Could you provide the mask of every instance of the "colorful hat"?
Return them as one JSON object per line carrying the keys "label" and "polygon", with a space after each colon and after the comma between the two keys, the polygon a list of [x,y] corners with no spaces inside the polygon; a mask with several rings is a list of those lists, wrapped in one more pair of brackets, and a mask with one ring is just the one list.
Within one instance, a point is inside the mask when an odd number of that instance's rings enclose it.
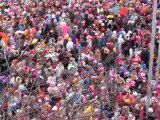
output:
{"label": "colorful hat", "polygon": [[69,34],[66,34],[64,37],[64,39],[69,39]]}

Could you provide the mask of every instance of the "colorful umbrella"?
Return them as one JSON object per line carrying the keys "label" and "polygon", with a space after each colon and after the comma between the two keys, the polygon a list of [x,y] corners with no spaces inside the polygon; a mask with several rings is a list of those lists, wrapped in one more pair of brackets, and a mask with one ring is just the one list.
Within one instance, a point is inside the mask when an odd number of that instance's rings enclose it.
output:
{"label": "colorful umbrella", "polygon": [[117,14],[119,11],[120,7],[116,5],[117,6],[114,6],[113,10],[114,14]]}
{"label": "colorful umbrella", "polygon": [[128,15],[128,9],[123,7],[121,7],[119,11],[119,15]]}
{"label": "colorful umbrella", "polygon": [[108,15],[107,18],[110,19],[114,18],[114,15]]}

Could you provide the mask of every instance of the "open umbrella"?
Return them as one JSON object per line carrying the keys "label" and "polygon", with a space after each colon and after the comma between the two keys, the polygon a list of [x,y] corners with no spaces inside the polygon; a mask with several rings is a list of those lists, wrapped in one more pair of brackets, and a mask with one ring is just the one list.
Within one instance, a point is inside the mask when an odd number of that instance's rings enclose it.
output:
{"label": "open umbrella", "polygon": [[120,7],[116,5],[117,6],[114,6],[113,10],[114,14],[117,14],[119,11]]}
{"label": "open umbrella", "polygon": [[16,31],[15,34],[24,34],[24,31],[18,30],[20,31]]}
{"label": "open umbrella", "polygon": [[123,7],[121,7],[119,11],[119,15],[128,15],[128,9]]}
{"label": "open umbrella", "polygon": [[110,19],[114,18],[114,15],[108,15],[107,18]]}

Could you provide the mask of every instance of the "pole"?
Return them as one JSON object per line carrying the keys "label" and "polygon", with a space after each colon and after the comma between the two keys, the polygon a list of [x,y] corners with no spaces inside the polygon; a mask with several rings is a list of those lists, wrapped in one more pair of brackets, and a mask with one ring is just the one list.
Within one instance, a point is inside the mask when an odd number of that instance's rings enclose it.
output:
{"label": "pole", "polygon": [[148,114],[148,109],[150,105],[151,91],[151,84],[153,69],[152,71],[153,67],[153,61],[154,47],[155,34],[156,30],[156,18],[157,4],[157,0],[154,0],[153,11],[152,16],[153,14],[152,19],[152,27],[151,38],[150,53],[149,69],[148,76],[148,86],[147,93],[146,108],[146,114]]}
{"label": "pole", "polygon": [[157,64],[157,68],[156,73],[157,71],[156,82],[156,86],[158,84],[159,80],[159,74],[160,70],[159,72],[160,66],[160,36],[159,34],[159,38],[158,45],[159,43],[158,52],[158,57]]}

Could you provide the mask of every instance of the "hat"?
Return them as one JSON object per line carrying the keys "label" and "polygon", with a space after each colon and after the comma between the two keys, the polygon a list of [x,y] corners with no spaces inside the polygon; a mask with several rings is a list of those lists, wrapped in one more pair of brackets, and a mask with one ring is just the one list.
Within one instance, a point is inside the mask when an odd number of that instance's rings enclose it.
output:
{"label": "hat", "polygon": [[22,110],[18,109],[15,111],[18,113],[22,113]]}
{"label": "hat", "polygon": [[159,83],[156,87],[156,91],[160,91],[160,85]]}
{"label": "hat", "polygon": [[25,91],[26,89],[26,87],[22,84],[21,83],[18,87],[18,90],[21,91]]}
{"label": "hat", "polygon": [[149,107],[151,108],[148,108],[148,112],[151,113],[153,113],[153,108]]}
{"label": "hat", "polygon": [[54,18],[56,18],[54,13],[53,15],[52,13],[51,17]]}
{"label": "hat", "polygon": [[14,58],[12,61],[13,64],[16,64],[17,62],[16,58],[15,60]]}
{"label": "hat", "polygon": [[42,99],[38,99],[38,102],[41,103],[42,103]]}
{"label": "hat", "polygon": [[131,76],[130,75],[130,72],[128,71],[127,71],[123,74],[127,77]]}
{"label": "hat", "polygon": [[64,13],[62,13],[62,17],[65,18],[66,16],[66,14]]}
{"label": "hat", "polygon": [[157,99],[154,97],[152,97],[151,100],[153,102],[157,102]]}
{"label": "hat", "polygon": [[104,22],[103,24],[102,22],[101,26],[105,26]]}
{"label": "hat", "polygon": [[34,54],[34,50],[29,50],[29,52],[30,54]]}
{"label": "hat", "polygon": [[57,105],[56,107],[55,105],[52,109],[52,111],[57,111],[58,109]]}
{"label": "hat", "polygon": [[101,73],[105,72],[104,68],[103,67],[99,67],[97,70],[100,72],[103,72]]}
{"label": "hat", "polygon": [[104,11],[103,7],[102,9],[101,7],[100,12],[103,13]]}
{"label": "hat", "polygon": [[69,34],[66,34],[64,37],[64,39],[69,39]]}
{"label": "hat", "polygon": [[138,97],[138,94],[135,90],[132,95],[136,97],[137,95]]}
{"label": "hat", "polygon": [[91,79],[94,80],[98,78],[98,76],[92,76]]}
{"label": "hat", "polygon": [[53,82],[51,82],[50,85],[50,87],[55,87],[57,85]]}
{"label": "hat", "polygon": [[99,62],[95,60],[94,59],[93,63],[96,64]]}
{"label": "hat", "polygon": [[96,108],[94,109],[94,113],[99,113],[100,111],[100,109]]}
{"label": "hat", "polygon": [[75,66],[71,63],[69,63],[68,68],[67,66],[68,71],[74,71],[75,70]]}
{"label": "hat", "polygon": [[51,86],[47,88],[48,93],[51,94],[54,92],[53,86],[52,88]]}
{"label": "hat", "polygon": [[102,24],[102,21],[100,20],[98,20],[98,24]]}

